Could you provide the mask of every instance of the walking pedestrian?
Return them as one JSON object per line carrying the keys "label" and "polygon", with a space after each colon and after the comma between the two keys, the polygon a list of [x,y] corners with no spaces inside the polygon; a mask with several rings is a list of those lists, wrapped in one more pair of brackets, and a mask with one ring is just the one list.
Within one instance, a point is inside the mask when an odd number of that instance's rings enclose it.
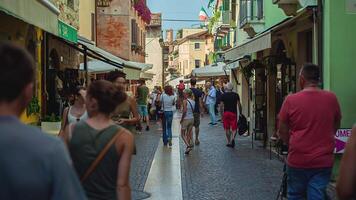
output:
{"label": "walking pedestrian", "polygon": [[86,98],[86,102],[89,119],[71,126],[65,131],[69,136],[69,149],[73,162],[75,168],[89,199],[106,199],[110,200],[123,199],[131,199],[131,193],[129,181],[129,175],[131,159],[134,148],[134,140],[132,134],[126,129],[115,123],[111,118],[111,114],[119,104],[125,102],[127,96],[124,92],[119,90],[111,82],[103,80],[93,82],[89,87]]}
{"label": "walking pedestrian", "polygon": [[215,126],[217,125],[216,120],[215,108],[216,100],[216,90],[214,86],[209,82],[207,82],[206,85],[207,92],[206,95],[206,102],[205,102],[208,108],[209,113],[210,117],[210,123],[208,124]]}
{"label": "walking pedestrian", "polygon": [[356,144],[356,125],[352,128],[352,132],[347,144],[346,148],[341,161],[339,172],[339,176],[337,182],[337,189],[338,199],[341,200],[347,200],[356,199]]}
{"label": "walking pedestrian", "polygon": [[216,97],[215,112],[218,117],[219,115],[219,117],[218,121],[221,122],[223,118],[223,105],[221,100],[222,96],[224,93],[224,89],[223,87],[225,86],[217,84],[216,89]]}
{"label": "walking pedestrian", "polygon": [[111,117],[113,121],[117,124],[122,126],[128,130],[132,133],[136,133],[136,124],[140,121],[140,117],[137,110],[137,104],[135,99],[127,94],[126,91],[126,74],[120,71],[113,71],[108,74],[108,76],[107,80],[111,82],[116,86],[118,90],[126,94],[127,96],[126,100],[118,105],[115,110],[112,114]]}
{"label": "walking pedestrian", "polygon": [[156,105],[156,101],[158,93],[157,90],[158,92],[158,86],[154,86],[154,88],[149,96],[149,111],[150,119],[153,120],[157,121],[158,119],[156,113],[157,109]]}
{"label": "walking pedestrian", "polygon": [[28,105],[32,98],[36,71],[33,59],[30,54],[23,49],[10,43],[0,43],[0,66],[1,70],[0,77],[0,161],[0,199],[33,200],[51,200],[71,199],[86,200],[85,194],[75,173],[63,142],[59,139],[43,133],[38,129],[24,124],[19,121],[20,116]]}
{"label": "walking pedestrian", "polygon": [[241,107],[240,98],[238,94],[234,92],[233,91],[233,86],[231,82],[227,83],[225,89],[225,93],[222,95],[221,100],[224,108],[223,117],[223,123],[224,129],[226,134],[227,144],[226,146],[234,148],[235,146],[235,138],[237,130],[238,126],[237,128],[238,116],[240,115]]}
{"label": "walking pedestrian", "polygon": [[191,88],[190,88],[194,96],[195,103],[193,115],[194,119],[195,138],[195,145],[200,145],[199,134],[200,129],[199,128],[200,124],[201,110],[203,110],[203,100],[202,98],[203,94],[200,90],[196,88],[196,82],[197,82],[195,78],[191,78],[190,82],[191,86]]}
{"label": "walking pedestrian", "polygon": [[178,110],[181,110],[183,99],[184,99],[183,92],[185,88],[185,85],[183,80],[180,80],[178,85],[176,86],[178,93],[178,105],[177,103]]}
{"label": "walking pedestrian", "polygon": [[[149,131],[149,121],[147,105],[147,99],[149,94],[149,90],[147,86],[146,85],[145,80],[140,80],[140,85],[137,89],[137,98],[138,110],[143,122],[147,123],[146,124],[146,131]],[[141,126],[140,127],[141,129]]]}
{"label": "walking pedestrian", "polygon": [[340,107],[336,96],[331,92],[325,91],[319,88],[320,74],[319,67],[313,64],[305,64],[302,68],[299,76],[300,84],[302,91],[286,97],[279,114],[279,137],[287,144],[289,144],[289,152],[287,160],[288,188],[288,200],[301,199],[308,199],[319,200],[326,199],[326,188],[330,180],[333,165],[334,136],[340,125],[341,116]]}
{"label": "walking pedestrian", "polygon": [[186,146],[185,154],[189,154],[193,147],[192,142],[192,131],[194,123],[194,118],[193,114],[194,112],[195,102],[193,99],[193,94],[191,90],[186,88],[183,92],[184,98],[182,106],[183,106],[183,111],[182,116],[180,121],[181,127],[181,136]]}
{"label": "walking pedestrian", "polygon": [[69,98],[70,100],[70,106],[64,109],[62,116],[62,118],[61,129],[59,133],[59,137],[63,137],[64,135],[63,133],[67,126],[71,124],[77,123],[80,121],[85,121],[88,117],[88,115],[86,109],[84,96],[86,92],[84,88],[79,86],[77,86],[71,93]]}
{"label": "walking pedestrian", "polygon": [[164,94],[161,95],[160,100],[162,112],[162,126],[163,132],[162,130],[163,137],[162,135],[164,147],[165,146],[167,146],[167,143],[171,148],[172,144],[172,130],[173,112],[175,109],[176,102],[176,98],[173,92],[173,87],[167,84],[164,88]]}

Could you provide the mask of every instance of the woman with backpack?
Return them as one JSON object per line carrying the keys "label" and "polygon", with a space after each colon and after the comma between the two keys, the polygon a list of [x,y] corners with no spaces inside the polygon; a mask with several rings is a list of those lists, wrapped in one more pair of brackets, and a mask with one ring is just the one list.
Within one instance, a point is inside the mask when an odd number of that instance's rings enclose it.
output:
{"label": "woman with backpack", "polygon": [[195,102],[193,99],[193,94],[191,89],[184,89],[183,94],[184,98],[182,106],[183,106],[183,111],[182,116],[180,121],[181,127],[181,136],[186,146],[185,154],[189,154],[193,147],[192,131],[194,123],[194,112]]}

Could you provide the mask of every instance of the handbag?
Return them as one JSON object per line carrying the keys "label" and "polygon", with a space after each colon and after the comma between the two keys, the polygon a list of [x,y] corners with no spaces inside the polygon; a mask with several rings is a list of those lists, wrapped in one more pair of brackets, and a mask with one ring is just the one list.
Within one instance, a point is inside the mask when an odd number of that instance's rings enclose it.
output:
{"label": "handbag", "polygon": [[88,168],[80,179],[81,182],[83,183],[95,170],[98,165],[102,160],[110,148],[115,142],[117,138],[124,130],[122,127],[118,133],[113,136],[110,140],[100,152],[94,161],[90,164],[89,168]]}
{"label": "handbag", "polygon": [[248,129],[248,126],[246,117],[242,114],[239,115],[238,124],[237,122],[238,126],[238,133],[240,136],[246,133]]}

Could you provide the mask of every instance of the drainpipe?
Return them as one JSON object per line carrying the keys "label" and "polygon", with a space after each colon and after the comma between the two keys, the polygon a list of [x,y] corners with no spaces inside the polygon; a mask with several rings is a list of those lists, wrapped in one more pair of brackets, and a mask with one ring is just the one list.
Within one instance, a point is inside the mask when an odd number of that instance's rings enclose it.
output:
{"label": "drainpipe", "polygon": [[324,23],[323,18],[323,0],[318,0],[318,9],[317,13],[318,21],[318,64],[320,68],[320,74],[321,74],[320,78],[321,84],[321,88],[324,88],[324,82],[323,71],[324,66],[323,57],[324,50],[323,39],[324,39],[323,28]]}

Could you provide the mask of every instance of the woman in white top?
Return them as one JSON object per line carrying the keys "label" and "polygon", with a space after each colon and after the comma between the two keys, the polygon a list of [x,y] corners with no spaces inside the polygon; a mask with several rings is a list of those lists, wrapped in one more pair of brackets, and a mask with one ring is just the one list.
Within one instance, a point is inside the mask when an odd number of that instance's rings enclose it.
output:
{"label": "woman in white top", "polygon": [[58,136],[62,137],[65,129],[68,125],[77,123],[80,121],[84,121],[89,118],[88,117],[85,104],[85,96],[86,90],[82,87],[77,87],[73,92],[70,97],[71,102],[72,100],[71,106],[68,107],[64,109],[62,117],[62,122],[61,129]]}
{"label": "woman in white top", "polygon": [[186,146],[186,149],[185,154],[189,154],[193,147],[192,142],[192,130],[194,123],[194,118],[193,114],[194,112],[195,102],[193,99],[193,94],[191,90],[186,88],[183,92],[184,99],[183,102],[183,110],[182,117],[180,122],[181,126],[181,136]]}
{"label": "woman in white top", "polygon": [[169,85],[168,85],[164,87],[164,92],[160,97],[161,110],[163,111],[162,122],[162,126],[163,132],[162,130],[163,136],[163,143],[166,147],[168,143],[171,148],[172,144],[172,129],[173,113],[174,109],[175,111],[176,98],[173,92],[173,87]]}

